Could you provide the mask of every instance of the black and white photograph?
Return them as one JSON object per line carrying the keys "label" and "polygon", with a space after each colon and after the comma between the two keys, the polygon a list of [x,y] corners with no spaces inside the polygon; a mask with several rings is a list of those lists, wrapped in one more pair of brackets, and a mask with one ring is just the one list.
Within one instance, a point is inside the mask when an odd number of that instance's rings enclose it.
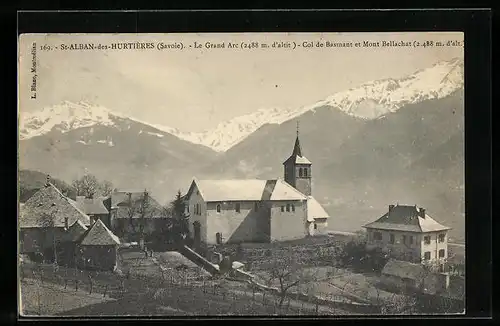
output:
{"label": "black and white photograph", "polygon": [[253,33],[21,34],[18,43],[18,314],[29,317],[216,316],[270,316],[465,315],[465,270],[464,34],[460,32]]}

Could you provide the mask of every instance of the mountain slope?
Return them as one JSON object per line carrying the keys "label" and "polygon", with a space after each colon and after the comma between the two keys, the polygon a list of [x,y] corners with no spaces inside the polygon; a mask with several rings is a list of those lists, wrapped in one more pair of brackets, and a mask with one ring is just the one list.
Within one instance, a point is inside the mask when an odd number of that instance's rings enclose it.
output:
{"label": "mountain slope", "polygon": [[201,176],[218,177],[249,177],[272,178],[282,175],[282,162],[290,156],[295,139],[297,126],[296,122],[300,120],[300,138],[304,155],[317,163],[337,155],[337,149],[345,139],[354,135],[366,122],[362,119],[350,116],[338,110],[325,106],[306,113],[295,119],[290,120],[279,125],[273,124],[266,124],[244,140],[221,155],[214,161],[200,171]]}
{"label": "mountain slope", "polygon": [[[38,171],[26,170],[20,170],[18,175],[19,183],[19,200],[22,204],[28,199],[36,192],[46,184],[47,174]],[[53,184],[64,193],[71,198],[76,199],[76,192],[70,185],[65,182],[51,177],[51,183]]]}
{"label": "mountain slope", "polygon": [[[88,126],[72,129],[70,123],[57,125],[48,132],[41,135],[25,138],[19,141],[20,168],[33,169],[44,171],[69,182],[87,171],[95,175],[100,179],[109,180],[118,187],[141,189],[147,188],[156,193],[160,197],[169,192],[174,192],[179,185],[171,180],[181,176],[189,179],[192,175],[191,169],[195,169],[200,162],[206,162],[211,160],[215,157],[216,153],[208,148],[181,140],[170,134],[133,120],[109,114],[97,124],[94,119]],[[82,114],[74,114],[79,117],[76,121],[86,121],[81,119]]]}

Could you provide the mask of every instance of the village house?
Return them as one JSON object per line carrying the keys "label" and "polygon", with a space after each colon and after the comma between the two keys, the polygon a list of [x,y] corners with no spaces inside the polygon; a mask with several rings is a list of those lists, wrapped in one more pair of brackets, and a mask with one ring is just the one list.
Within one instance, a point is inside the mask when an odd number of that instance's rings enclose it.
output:
{"label": "village house", "polygon": [[435,273],[421,264],[398,260],[390,259],[384,267],[381,273],[381,280],[385,285],[394,289],[404,289],[412,291],[417,291],[429,294],[443,293],[450,287],[450,276],[446,273]]}
{"label": "village house", "polygon": [[298,132],[292,154],[284,163],[284,180],[280,178],[267,180],[248,179],[240,180],[199,180],[194,178],[187,193],[184,198],[186,203],[186,210],[190,217],[190,233],[195,244],[209,244],[255,242],[265,242],[291,240],[313,235],[326,234],[327,221],[329,216],[320,204],[312,197],[311,177],[311,162],[302,153]]}
{"label": "village house", "polygon": [[109,211],[109,221],[110,229],[116,234],[121,237],[127,237],[134,240],[139,240],[138,237],[142,226],[145,235],[149,236],[155,232],[159,232],[165,229],[169,221],[162,206],[146,191],[127,191],[115,189],[108,199],[103,202]]}
{"label": "village house", "polygon": [[442,225],[429,216],[424,208],[417,208],[417,206],[408,206],[407,205],[389,205],[388,212],[374,222],[362,226],[367,229],[367,249],[378,248],[387,253],[393,258],[418,263],[423,263],[440,266],[441,270],[448,256],[448,237],[447,233],[450,228]]}
{"label": "village house", "polygon": [[32,254],[35,253],[42,254],[46,258],[55,256],[62,238],[69,226],[79,221],[86,226],[90,226],[90,218],[70,199],[64,195],[50,182],[48,177],[46,184],[31,197],[20,207],[18,220],[20,253]]}
{"label": "village house", "polygon": [[76,246],[77,250],[76,258],[77,266],[84,269],[115,270],[118,260],[118,248],[120,244],[119,238],[109,230],[101,220],[97,219],[85,232],[77,242]]}

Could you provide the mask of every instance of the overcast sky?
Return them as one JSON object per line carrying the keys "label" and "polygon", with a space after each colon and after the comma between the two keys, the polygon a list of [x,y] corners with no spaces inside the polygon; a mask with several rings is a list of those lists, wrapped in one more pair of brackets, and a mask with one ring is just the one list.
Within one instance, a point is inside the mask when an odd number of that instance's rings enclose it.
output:
{"label": "overcast sky", "polygon": [[[195,49],[187,47],[195,41],[201,44],[207,43],[253,41],[271,43],[275,41],[294,41],[301,44],[305,41],[355,42],[367,40],[374,41],[386,40],[401,41],[434,41],[463,40],[463,33],[403,33],[365,34],[358,33],[304,34],[274,33],[270,34],[186,34],[126,35],[24,35],[20,42],[20,111],[33,111],[65,101],[85,101],[153,123],[166,125],[188,131],[199,131],[212,128],[221,121],[263,108],[282,107],[297,107],[314,103],[332,94],[371,80],[402,77],[419,69],[428,67],[437,62],[463,56],[463,47],[438,47],[416,48],[412,47],[344,48],[251,49]],[[33,40],[39,48],[42,44],[57,46],[88,42],[105,44],[128,41],[172,43],[182,41],[186,48],[182,50],[143,50],[37,51],[37,100],[30,99],[30,94],[32,56],[30,52]]]}

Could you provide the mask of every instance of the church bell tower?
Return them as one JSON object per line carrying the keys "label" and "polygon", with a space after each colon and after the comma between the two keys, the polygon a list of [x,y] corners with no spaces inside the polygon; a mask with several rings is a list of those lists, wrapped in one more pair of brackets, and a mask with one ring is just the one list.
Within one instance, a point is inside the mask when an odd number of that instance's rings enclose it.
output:
{"label": "church bell tower", "polygon": [[297,133],[292,155],[283,163],[284,167],[284,180],[289,184],[305,195],[310,196],[312,192],[311,185],[311,171],[311,167],[312,163],[304,156],[302,154],[299,137],[299,124],[297,121]]}

